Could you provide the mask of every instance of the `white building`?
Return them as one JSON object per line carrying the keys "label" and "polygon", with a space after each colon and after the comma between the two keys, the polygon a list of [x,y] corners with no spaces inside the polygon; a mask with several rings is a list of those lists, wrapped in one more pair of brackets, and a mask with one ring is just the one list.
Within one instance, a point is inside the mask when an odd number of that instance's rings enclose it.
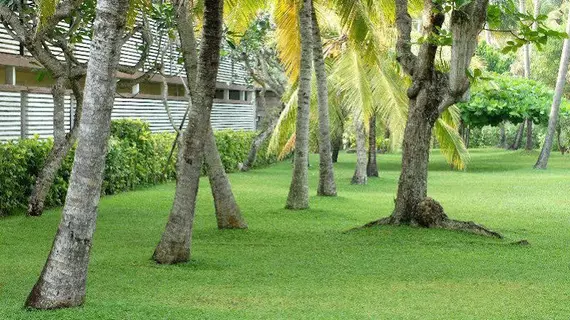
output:
{"label": "white building", "polygon": [[[53,104],[50,90],[53,80],[42,76],[41,68],[19,42],[12,37],[0,23],[0,141],[30,137],[38,133],[41,138],[51,136],[53,131]],[[212,126],[217,129],[256,130],[256,112],[253,86],[248,83],[246,71],[242,63],[233,61],[227,56],[222,56],[217,79],[217,90],[211,117]],[[157,75],[148,81],[117,93],[113,113],[113,119],[128,118],[141,119],[149,122],[152,131],[173,131],[162,101],[162,77]],[[175,123],[180,123],[187,106],[181,76],[185,76],[182,65],[178,63],[177,48],[169,48],[164,64],[165,72],[171,76],[167,80],[169,84],[168,100]],[[143,42],[136,35],[123,46],[120,63],[127,66],[134,66],[139,59],[140,53],[137,48]],[[89,53],[89,41],[76,45],[75,56],[82,62],[87,60]],[[74,102],[70,93],[66,100],[66,121],[68,130],[73,121]],[[150,51],[151,55],[159,52],[158,43],[168,43],[168,41],[154,41]],[[129,78],[133,75],[119,74],[119,78]]]}

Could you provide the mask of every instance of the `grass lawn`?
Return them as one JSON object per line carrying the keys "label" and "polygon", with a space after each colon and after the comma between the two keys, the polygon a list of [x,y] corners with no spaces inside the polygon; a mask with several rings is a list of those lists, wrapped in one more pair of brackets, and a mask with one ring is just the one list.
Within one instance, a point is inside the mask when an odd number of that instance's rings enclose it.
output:
{"label": "grass lawn", "polygon": [[[400,155],[382,155],[378,156],[381,178],[370,180],[368,186],[353,186],[349,184],[355,166],[355,155],[342,155],[336,169],[339,198],[319,198],[315,196],[318,173],[317,155],[310,158],[311,210],[290,212],[283,209],[290,181],[291,163],[281,163],[269,168],[230,175],[235,193],[250,227],[248,231],[217,231],[207,179],[202,180],[195,225],[192,262],[175,266],[156,266],[150,258],[163,230],[172,201],[174,183],[108,197],[102,199],[89,272],[87,300],[82,308],[44,312],[22,310],[23,302],[37,278],[48,254],[60,216],[61,208],[50,210],[41,218],[10,217],[0,220],[0,319],[564,319],[570,318],[570,158],[554,153],[547,171],[531,170],[538,153],[491,150],[472,150],[472,160],[467,172],[451,172],[437,151],[432,158],[429,181],[430,195],[441,202],[450,216],[457,219],[474,220],[504,234],[507,239],[499,240],[450,231],[386,227],[347,233],[343,231],[389,214],[393,204],[399,172]],[[509,243],[526,238],[532,245],[524,248]]]}

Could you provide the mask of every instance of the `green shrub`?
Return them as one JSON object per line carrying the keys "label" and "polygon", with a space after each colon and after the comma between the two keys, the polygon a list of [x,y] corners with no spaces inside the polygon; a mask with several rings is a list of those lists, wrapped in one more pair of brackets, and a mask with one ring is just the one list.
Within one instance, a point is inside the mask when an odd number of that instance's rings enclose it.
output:
{"label": "green shrub", "polygon": [[[102,194],[110,195],[140,187],[161,183],[175,178],[176,150],[169,163],[168,158],[176,135],[169,133],[151,133],[148,124],[139,120],[117,120],[112,123],[102,189]],[[36,138],[12,141],[0,144],[0,215],[5,215],[26,208],[29,195],[36,178],[42,167],[53,144],[52,139],[42,140]],[[214,132],[222,161],[227,172],[237,171],[240,163],[246,158],[252,141],[257,133],[253,132],[227,130]],[[46,199],[46,207],[62,205],[65,199],[74,156],[73,149],[64,162]],[[254,166],[258,167],[275,162],[277,157],[266,155],[266,146],[261,148]]]}
{"label": "green shrub", "polygon": [[485,62],[487,71],[496,73],[501,74],[509,72],[511,67],[517,56],[513,53],[504,54],[499,51],[483,41],[478,46],[476,50],[475,54],[479,57]]}

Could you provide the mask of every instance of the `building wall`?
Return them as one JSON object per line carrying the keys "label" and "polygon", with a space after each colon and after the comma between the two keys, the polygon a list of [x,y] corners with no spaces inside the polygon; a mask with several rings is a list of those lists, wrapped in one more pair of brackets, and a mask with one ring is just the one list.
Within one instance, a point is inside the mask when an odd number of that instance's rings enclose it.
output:
{"label": "building wall", "polygon": [[[20,47],[19,43],[10,37],[4,26],[0,25],[0,135],[0,140],[7,140],[38,135],[42,138],[50,136],[53,131],[53,102],[50,92],[50,87],[54,82],[48,75],[38,79],[39,68],[27,52]],[[213,129],[256,130],[256,111],[253,90],[243,64],[232,60],[227,56],[222,56],[217,80],[219,96],[214,102],[211,118]],[[162,99],[162,77],[156,76],[147,81],[139,84],[137,93],[131,88],[118,89],[113,114],[113,119],[128,118],[141,119],[149,122],[152,130],[157,132],[174,131],[165,109]],[[165,69],[169,76],[168,101],[173,117],[173,121],[178,127],[182,119],[188,103],[184,97],[185,91],[180,78],[183,68],[178,62],[178,52],[172,43],[166,55]],[[140,37],[134,36],[123,48],[121,56],[121,64],[134,66],[140,54],[137,49],[141,42]],[[89,53],[89,41],[87,40],[76,46],[76,55],[80,61],[86,61]],[[68,131],[73,119],[74,101],[69,95],[66,101],[66,122]],[[16,86],[7,85],[6,76],[12,66],[16,66]],[[159,43],[167,44],[167,39],[164,35],[162,41],[155,40],[151,49],[151,54],[163,49],[157,47]]]}

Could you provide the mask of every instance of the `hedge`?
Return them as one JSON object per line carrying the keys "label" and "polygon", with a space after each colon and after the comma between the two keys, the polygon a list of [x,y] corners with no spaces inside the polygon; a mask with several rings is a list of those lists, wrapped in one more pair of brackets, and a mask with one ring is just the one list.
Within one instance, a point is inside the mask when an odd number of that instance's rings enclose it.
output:
{"label": "hedge", "polygon": [[[175,176],[175,154],[168,165],[167,160],[175,137],[173,133],[151,133],[148,124],[139,120],[115,120],[112,124],[102,190],[102,194],[108,195],[135,189],[139,187],[153,185],[172,180]],[[52,139],[44,139],[35,138],[0,143],[0,215],[6,215],[25,209],[35,180],[53,144]],[[223,164],[227,172],[237,171],[239,163],[246,158],[252,141],[257,133],[253,132],[227,130],[214,132]],[[46,200],[46,207],[63,205],[65,198],[74,155],[73,149],[64,161]],[[262,147],[254,167],[266,165],[276,161],[275,156],[268,156]]]}

